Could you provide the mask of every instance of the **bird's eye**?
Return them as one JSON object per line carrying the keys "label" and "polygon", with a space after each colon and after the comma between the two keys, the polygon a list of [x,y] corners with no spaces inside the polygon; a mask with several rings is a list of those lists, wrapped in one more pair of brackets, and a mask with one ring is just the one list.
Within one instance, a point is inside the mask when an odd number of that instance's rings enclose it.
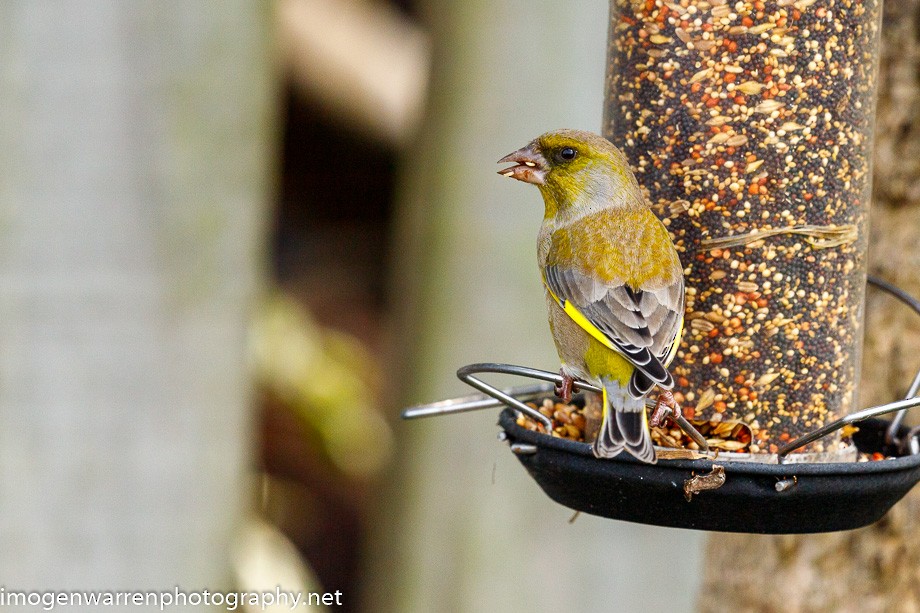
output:
{"label": "bird's eye", "polygon": [[565,147],[560,150],[558,155],[561,160],[568,161],[572,160],[577,156],[577,152],[574,148],[570,147]]}

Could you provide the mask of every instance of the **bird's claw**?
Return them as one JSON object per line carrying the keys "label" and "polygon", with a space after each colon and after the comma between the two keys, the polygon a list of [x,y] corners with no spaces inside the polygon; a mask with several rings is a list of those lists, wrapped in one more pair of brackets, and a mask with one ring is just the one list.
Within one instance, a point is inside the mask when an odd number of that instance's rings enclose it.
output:
{"label": "bird's claw", "polygon": [[561,381],[554,386],[554,394],[566,404],[570,403],[574,387],[574,379],[566,374],[562,371],[560,371]]}
{"label": "bird's claw", "polygon": [[668,419],[673,419],[676,423],[676,418],[681,415],[682,411],[680,407],[669,390],[662,390],[658,396],[656,404],[649,422],[650,426],[655,427],[663,427]]}

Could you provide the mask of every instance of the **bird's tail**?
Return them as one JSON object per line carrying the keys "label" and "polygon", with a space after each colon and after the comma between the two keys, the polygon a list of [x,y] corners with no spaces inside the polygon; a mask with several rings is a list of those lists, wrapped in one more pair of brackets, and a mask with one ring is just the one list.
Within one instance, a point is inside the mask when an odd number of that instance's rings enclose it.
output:
{"label": "bird's tail", "polygon": [[601,458],[611,458],[624,450],[643,462],[656,463],[656,456],[650,436],[644,398],[635,398],[618,381],[604,378],[602,382],[603,390],[603,424],[593,447],[594,456]]}

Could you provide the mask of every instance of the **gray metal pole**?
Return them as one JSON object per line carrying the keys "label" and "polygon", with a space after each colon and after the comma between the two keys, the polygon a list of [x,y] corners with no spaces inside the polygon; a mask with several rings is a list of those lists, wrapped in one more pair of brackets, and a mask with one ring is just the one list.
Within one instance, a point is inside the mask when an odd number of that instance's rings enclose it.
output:
{"label": "gray metal pole", "polygon": [[228,544],[245,508],[245,479],[250,447],[249,389],[244,343],[251,298],[258,286],[268,177],[272,92],[266,7],[236,0],[215,5],[179,2],[133,3],[113,1],[72,3],[3,2],[0,6],[0,357],[0,576],[6,589],[227,589],[229,581]]}

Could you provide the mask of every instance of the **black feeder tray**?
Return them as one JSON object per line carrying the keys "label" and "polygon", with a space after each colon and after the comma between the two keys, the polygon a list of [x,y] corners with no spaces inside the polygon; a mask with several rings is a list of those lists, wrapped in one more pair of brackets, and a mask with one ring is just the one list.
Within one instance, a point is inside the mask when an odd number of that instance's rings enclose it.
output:
{"label": "black feeder tray", "polygon": [[[858,411],[786,444],[775,454],[757,454],[773,463],[740,460],[735,454],[710,454],[704,438],[680,415],[671,416],[705,453],[698,459],[661,459],[655,464],[642,463],[623,452],[613,459],[595,459],[590,445],[551,436],[523,428],[516,423],[519,411],[551,428],[549,420],[523,402],[552,396],[560,375],[526,367],[501,364],[474,364],[459,369],[457,377],[486,395],[468,396],[405,409],[404,420],[506,406],[499,419],[501,440],[505,440],[532,477],[551,499],[572,509],[603,517],[653,525],[713,531],[778,534],[827,532],[854,529],[877,521],[920,480],[920,427],[909,429],[901,424],[906,410],[920,405],[920,371],[914,379],[906,399]],[[791,453],[807,444],[856,421],[860,425],[852,440],[860,453],[881,453],[890,459],[876,461],[820,463],[802,461]],[[501,390],[475,377],[482,373],[512,374],[538,379],[544,383]],[[869,283],[897,297],[920,314],[920,302],[887,282],[870,277]],[[579,391],[600,391],[591,385],[578,383]],[[876,418],[896,412],[891,421]]]}

